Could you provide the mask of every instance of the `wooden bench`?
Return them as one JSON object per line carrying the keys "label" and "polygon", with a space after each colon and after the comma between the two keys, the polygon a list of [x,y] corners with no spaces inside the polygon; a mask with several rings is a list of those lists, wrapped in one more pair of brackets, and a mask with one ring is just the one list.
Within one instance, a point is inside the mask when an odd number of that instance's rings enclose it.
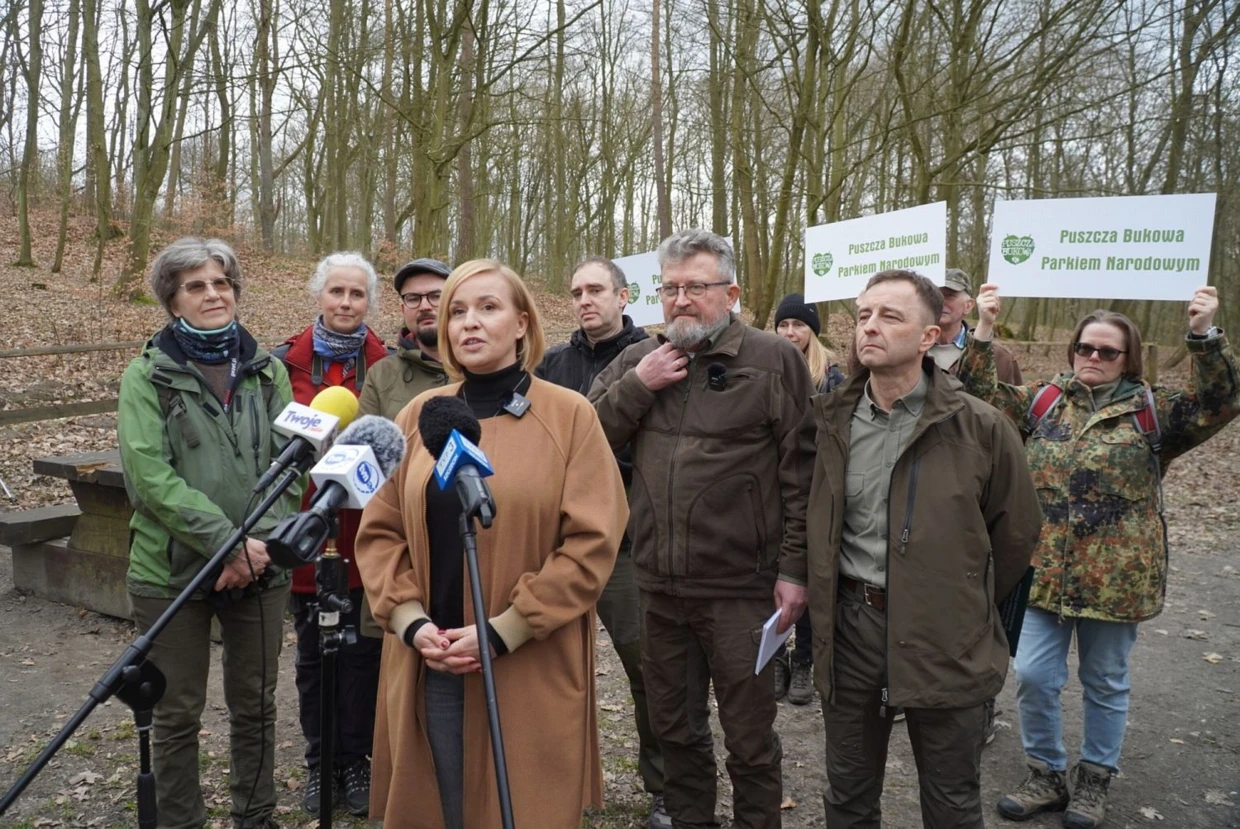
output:
{"label": "wooden bench", "polygon": [[128,562],[130,508],[117,450],[39,459],[34,462],[35,473],[67,479],[78,503],[5,514],[0,521],[0,542],[12,547],[14,585],[19,589],[49,600],[70,604],[120,618],[131,618],[125,580]]}

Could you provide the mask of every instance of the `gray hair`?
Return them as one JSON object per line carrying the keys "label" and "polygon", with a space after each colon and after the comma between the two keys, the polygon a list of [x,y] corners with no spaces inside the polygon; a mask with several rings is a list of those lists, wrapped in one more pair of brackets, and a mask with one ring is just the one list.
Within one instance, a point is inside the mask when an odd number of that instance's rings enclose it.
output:
{"label": "gray hair", "polygon": [[722,237],[710,231],[702,229],[689,229],[676,232],[664,240],[660,245],[657,252],[658,261],[661,268],[669,264],[678,264],[700,253],[708,253],[716,257],[718,273],[721,279],[735,284],[736,278],[735,258],[731,245]]}
{"label": "gray hair", "polygon": [[611,259],[601,256],[589,256],[577,263],[569,275],[573,276],[583,268],[589,265],[597,265],[603,268],[611,278],[614,288],[617,292],[628,287],[629,282],[625,274]]}
{"label": "gray hair", "polygon": [[367,282],[367,297],[370,310],[374,309],[379,299],[377,274],[370,262],[358,252],[335,252],[323,258],[318,264],[308,283],[311,294],[317,298],[323,290],[331,270],[340,267],[350,267],[359,269],[365,274]]}
{"label": "gray hair", "polygon": [[179,278],[181,273],[201,267],[213,260],[220,265],[224,275],[232,280],[234,295],[239,300],[242,288],[241,268],[235,251],[223,240],[216,238],[183,237],[164,248],[157,256],[152,265],[148,280],[151,292],[168,314],[173,317],[171,305],[179,287]]}

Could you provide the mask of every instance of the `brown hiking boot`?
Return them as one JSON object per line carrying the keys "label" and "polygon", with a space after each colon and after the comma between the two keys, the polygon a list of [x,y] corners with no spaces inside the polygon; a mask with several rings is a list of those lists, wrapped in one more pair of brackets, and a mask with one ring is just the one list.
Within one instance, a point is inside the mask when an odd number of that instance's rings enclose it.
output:
{"label": "brown hiking boot", "polygon": [[1030,759],[1027,763],[1031,773],[1015,792],[1004,797],[997,803],[996,807],[999,814],[1006,819],[1017,821],[1027,820],[1042,812],[1063,810],[1069,801],[1069,794],[1064,772],[1050,770],[1044,763]]}
{"label": "brown hiking boot", "polygon": [[1096,829],[1101,826],[1105,817],[1109,785],[1112,773],[1109,768],[1081,761],[1072,770],[1072,794],[1069,806],[1063,817],[1063,826],[1067,829]]}

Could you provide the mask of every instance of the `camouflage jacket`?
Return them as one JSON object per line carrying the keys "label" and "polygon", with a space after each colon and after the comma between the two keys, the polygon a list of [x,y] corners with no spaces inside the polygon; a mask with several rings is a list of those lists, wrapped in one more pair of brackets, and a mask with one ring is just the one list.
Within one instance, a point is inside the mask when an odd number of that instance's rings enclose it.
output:
{"label": "camouflage jacket", "polygon": [[[1094,412],[1092,392],[1067,372],[1051,381],[1066,391],[1057,405],[1029,430],[1028,415],[1032,398],[1046,382],[1014,387],[997,382],[990,343],[976,342],[970,336],[958,375],[966,391],[989,402],[1013,418],[1026,441],[1027,456],[1045,520],[1033,559],[1037,573],[1028,604],[1063,616],[1122,622],[1140,622],[1157,616],[1163,608],[1168,558],[1165,528],[1159,506],[1159,470],[1150,444],[1131,416],[1145,405],[1145,384],[1125,381],[1115,399]],[[1187,391],[1153,387],[1161,433],[1160,468],[1214,435],[1240,412],[1240,371],[1225,336],[1186,342],[1192,361],[1192,385]]]}

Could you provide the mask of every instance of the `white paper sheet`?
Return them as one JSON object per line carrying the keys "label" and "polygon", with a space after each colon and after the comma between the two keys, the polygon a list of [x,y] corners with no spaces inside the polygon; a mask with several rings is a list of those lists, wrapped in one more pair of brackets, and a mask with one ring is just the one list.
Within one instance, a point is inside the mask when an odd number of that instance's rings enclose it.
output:
{"label": "white paper sheet", "polygon": [[755,675],[759,674],[781,646],[783,645],[793,632],[795,625],[790,625],[783,634],[775,633],[782,611],[777,609],[763,626],[757,662],[755,668]]}

